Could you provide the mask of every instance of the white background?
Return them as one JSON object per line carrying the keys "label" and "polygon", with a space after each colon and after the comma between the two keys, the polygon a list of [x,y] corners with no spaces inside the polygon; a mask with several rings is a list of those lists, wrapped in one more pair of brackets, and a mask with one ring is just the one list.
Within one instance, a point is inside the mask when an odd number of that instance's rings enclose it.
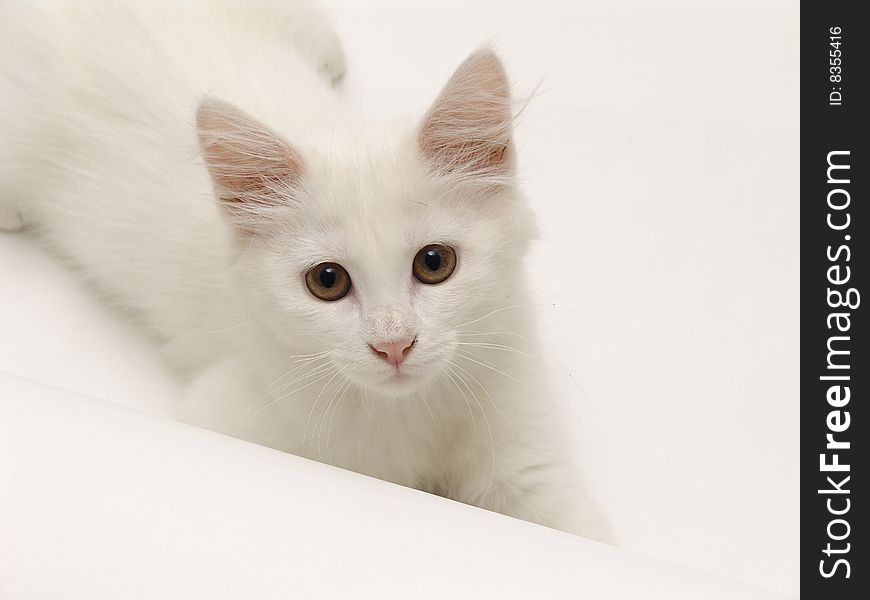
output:
{"label": "white background", "polygon": [[[577,449],[590,487],[610,518],[623,547],[781,591],[798,592],[798,297],[799,6],[797,2],[505,2],[362,2],[327,1],[349,54],[349,73],[341,92],[365,114],[422,113],[450,73],[469,51],[487,40],[499,48],[519,94],[537,92],[520,120],[517,136],[524,187],[539,217],[542,235],[529,260],[529,276],[539,296],[544,356],[576,433]],[[0,236],[0,369],[153,410],[170,398],[175,387],[134,329],[93,299],[83,285],[23,236]]]}

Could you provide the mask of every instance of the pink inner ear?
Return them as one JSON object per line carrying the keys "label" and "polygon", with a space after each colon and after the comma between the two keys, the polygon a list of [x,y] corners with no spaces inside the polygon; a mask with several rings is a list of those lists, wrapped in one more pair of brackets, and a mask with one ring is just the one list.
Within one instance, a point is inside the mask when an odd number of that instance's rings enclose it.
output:
{"label": "pink inner ear", "polygon": [[230,104],[213,98],[206,98],[201,104],[197,113],[197,124],[199,140],[207,166],[222,200],[234,203],[253,203],[261,205],[278,204],[286,200],[285,193],[302,177],[303,165],[297,153],[279,136],[256,120]]}
{"label": "pink inner ear", "polygon": [[419,134],[418,144],[424,157],[440,171],[449,174],[482,177],[507,175],[510,169],[510,143],[512,120],[511,99],[507,76],[498,57],[491,50],[483,49],[472,54],[454,73],[425,118]]}

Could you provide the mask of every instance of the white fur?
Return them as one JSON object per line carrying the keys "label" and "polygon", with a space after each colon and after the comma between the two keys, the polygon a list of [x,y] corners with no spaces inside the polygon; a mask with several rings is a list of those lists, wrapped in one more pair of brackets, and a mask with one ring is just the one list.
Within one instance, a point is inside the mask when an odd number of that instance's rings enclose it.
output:
{"label": "white fur", "polygon": [[[343,111],[330,85],[344,70],[344,56],[333,32],[316,8],[300,0],[235,4],[203,1],[174,3],[0,3],[0,213],[7,228],[16,227],[19,213],[28,228],[161,341],[168,361],[191,386],[178,414],[180,419],[287,451],[507,514],[602,539],[607,531],[596,510],[580,489],[545,382],[539,377],[533,323],[520,265],[535,227],[513,180],[513,151],[481,169],[479,148],[450,153],[449,139],[476,134],[493,147],[509,148],[510,123],[491,118],[509,104],[500,63],[488,50],[477,53],[461,69],[424,120],[363,127]],[[221,201],[220,154],[206,166],[199,146],[221,132],[196,130],[196,110],[207,95],[236,106],[253,119],[240,144],[272,135],[298,155],[304,167],[297,180],[272,182],[257,205],[242,199],[242,214]],[[428,287],[412,278],[411,261],[419,248],[435,241],[455,247],[459,263],[451,279]],[[320,261],[340,262],[350,273],[354,287],[346,298],[329,304],[315,299],[305,288],[304,271]],[[368,342],[417,335],[400,381],[390,377],[391,367],[372,353]],[[477,92],[481,114],[462,113]]]}

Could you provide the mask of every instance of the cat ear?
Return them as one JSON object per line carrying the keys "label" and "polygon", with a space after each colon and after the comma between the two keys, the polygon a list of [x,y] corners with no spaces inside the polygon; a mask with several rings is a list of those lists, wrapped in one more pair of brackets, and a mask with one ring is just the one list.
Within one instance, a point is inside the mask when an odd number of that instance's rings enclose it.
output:
{"label": "cat ear", "polygon": [[513,167],[511,147],[512,113],[509,83],[501,61],[491,49],[483,48],[471,54],[454,73],[425,117],[419,133],[418,144],[424,158],[439,174],[498,184],[511,174]]}
{"label": "cat ear", "polygon": [[303,171],[303,163],[294,149],[270,129],[229,103],[207,96],[200,104],[196,116],[197,129],[200,146],[217,194],[229,218],[236,225],[249,232],[255,231],[270,209],[289,205],[294,186],[298,185]]}

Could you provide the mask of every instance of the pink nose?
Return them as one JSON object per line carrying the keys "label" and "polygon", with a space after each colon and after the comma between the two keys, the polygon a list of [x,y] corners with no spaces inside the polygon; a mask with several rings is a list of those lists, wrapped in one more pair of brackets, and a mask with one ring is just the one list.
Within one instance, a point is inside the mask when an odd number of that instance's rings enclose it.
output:
{"label": "pink nose", "polygon": [[402,364],[406,356],[410,352],[415,340],[400,340],[398,341],[381,343],[370,345],[376,354],[391,365],[397,368]]}

